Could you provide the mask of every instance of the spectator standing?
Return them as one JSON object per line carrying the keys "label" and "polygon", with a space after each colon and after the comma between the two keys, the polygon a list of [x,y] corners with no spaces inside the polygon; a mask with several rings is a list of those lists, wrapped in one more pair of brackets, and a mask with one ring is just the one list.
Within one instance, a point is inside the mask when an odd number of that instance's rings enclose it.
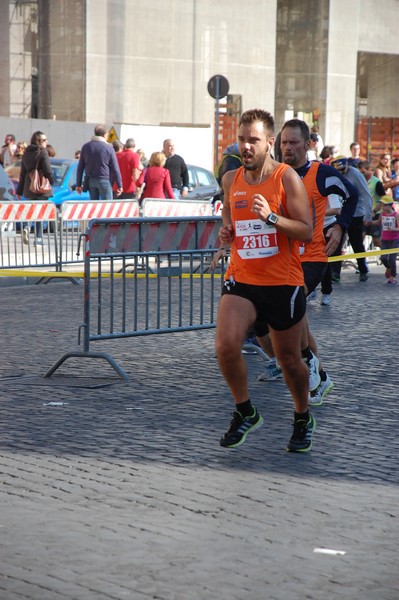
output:
{"label": "spectator standing", "polygon": [[385,153],[380,156],[380,158],[373,174],[380,179],[384,187],[385,193],[387,195],[392,195],[392,178],[391,173],[390,162],[391,158],[389,153]]}
{"label": "spectator standing", "polygon": [[391,172],[392,181],[395,185],[392,186],[392,195],[395,201],[399,201],[399,158],[395,158],[392,162],[392,174]]}
{"label": "spectator standing", "polygon": [[165,167],[170,173],[171,182],[174,193],[174,198],[176,199],[187,196],[189,185],[189,178],[187,166],[183,158],[175,153],[175,147],[173,141],[170,139],[165,139],[163,145],[163,151],[166,157]]}
{"label": "spectator standing", "polygon": [[21,160],[23,155],[25,152],[28,145],[25,141],[18,141],[16,145],[16,150],[13,159],[15,159],[11,162],[17,162]]}
{"label": "spectator standing", "polygon": [[[118,198],[123,199],[134,199],[136,196],[136,183],[139,179],[141,171],[140,170],[140,160],[138,155],[135,151],[135,140],[132,138],[128,138],[123,147],[122,151],[116,153],[118,163],[121,174],[123,191]],[[116,184],[114,184],[114,189],[116,188]]]}
{"label": "spectator standing", "polygon": [[144,172],[144,182],[145,186],[142,194],[141,199],[150,198],[174,198],[174,191],[172,187],[169,170],[164,167],[166,159],[163,152],[153,152],[151,155],[148,168]]}
{"label": "spectator standing", "polygon": [[[50,184],[54,183],[53,176],[48,154],[46,149],[47,141],[46,135],[40,131],[36,131],[32,136],[31,141],[23,155],[19,180],[16,192],[17,198],[21,199],[22,194],[26,199],[33,200],[48,200],[53,194],[52,189],[40,195],[34,194],[30,189],[30,182],[31,184],[30,173],[36,168],[49,180]],[[43,245],[43,235],[42,222],[37,221],[35,226],[36,232],[35,245]],[[24,224],[22,234],[24,243],[28,244],[29,228],[29,224]]]}
{"label": "spectator standing", "polygon": [[22,157],[28,145],[26,142],[22,141],[21,142],[17,142],[16,147],[16,151],[9,166],[4,168],[10,178],[16,190],[19,180],[22,161]]}
{"label": "spectator standing", "polygon": [[17,148],[15,140],[15,136],[12,134],[7,134],[5,137],[4,144],[1,149],[0,154],[0,163],[5,167],[9,166],[13,162],[13,158]]}
{"label": "spectator standing", "polygon": [[[327,243],[328,239],[328,231],[335,225],[337,218],[340,214],[342,209],[342,198],[336,194],[329,194],[327,206],[325,213],[323,233]],[[323,306],[329,306],[331,303],[331,294],[333,290],[332,281],[331,265],[328,261],[326,264],[326,269],[321,280],[321,289],[322,297],[320,303]],[[340,245],[338,248],[339,252],[336,249],[330,256],[336,256],[341,253]]]}
{"label": "spectator standing", "polygon": [[224,199],[224,195],[222,182],[224,174],[230,170],[234,170],[240,167],[242,163],[241,157],[239,151],[238,143],[234,141],[234,143],[227,146],[223,153],[222,159],[215,168],[214,173],[217,181],[220,187],[220,191],[218,199],[223,203]]}
{"label": "spectator standing", "polygon": [[311,161],[318,161],[319,159],[318,148],[319,141],[319,137],[317,133],[310,133],[309,146],[308,150],[307,151],[307,159]]}
{"label": "spectator standing", "polygon": [[109,200],[113,198],[112,189],[112,184],[115,180],[117,188],[116,192],[118,196],[123,192],[121,174],[115,152],[112,146],[106,142],[107,130],[104,125],[97,125],[94,130],[94,135],[89,142],[85,143],[82,147],[77,170],[77,182],[76,191],[80,194],[82,190],[82,181],[84,170],[88,179],[87,185],[90,195],[90,200]]}
{"label": "spectator standing", "polygon": [[373,223],[370,225],[365,227],[365,233],[371,236],[375,246],[381,247],[381,225],[377,223],[381,210],[380,198],[385,195],[384,187],[380,179],[374,175],[369,162],[364,160],[359,162],[358,169],[365,177],[372,200],[372,215]]}
{"label": "spectator standing", "polygon": [[138,148],[137,153],[139,156],[140,162],[142,166],[143,169],[148,167],[149,161],[145,154],[144,150]]}
{"label": "spectator standing", "polygon": [[112,147],[113,147],[116,154],[118,154],[122,152],[123,150],[123,144],[118,140],[114,140],[112,143]]}
{"label": "spectator standing", "polygon": [[53,145],[49,144],[47,144],[47,151],[50,158],[56,156],[56,151]]}
{"label": "spectator standing", "polygon": [[321,163],[322,162],[325,164],[330,164],[330,162],[332,155],[332,147],[330,146],[324,146],[321,151],[320,154]]}
{"label": "spectator standing", "polygon": [[[382,206],[382,210],[378,222],[382,226],[381,241],[381,248],[386,249],[397,248],[399,244],[399,215],[394,209],[394,201],[392,197],[385,194],[380,200]],[[381,256],[382,262],[386,268],[385,276],[388,278],[387,284],[397,284],[396,275],[396,263],[397,253],[392,253],[390,254]]]}
{"label": "spectator standing", "polygon": [[[349,241],[355,253],[365,253],[363,238],[364,240],[364,225],[370,225],[372,220],[372,199],[366,182],[364,177],[357,168],[349,166],[347,157],[341,155],[332,159],[331,165],[337,169],[356,189],[359,197],[355,212],[350,224],[347,230]],[[364,282],[368,280],[368,268],[365,258],[357,258],[358,269],[360,273],[359,277],[359,281]],[[340,282],[341,261],[331,263],[332,277],[333,281]]]}
{"label": "spectator standing", "polygon": [[360,156],[360,147],[359,143],[353,141],[350,145],[350,149],[351,155],[348,159],[348,164],[353,167],[358,167],[360,161],[362,160]]}

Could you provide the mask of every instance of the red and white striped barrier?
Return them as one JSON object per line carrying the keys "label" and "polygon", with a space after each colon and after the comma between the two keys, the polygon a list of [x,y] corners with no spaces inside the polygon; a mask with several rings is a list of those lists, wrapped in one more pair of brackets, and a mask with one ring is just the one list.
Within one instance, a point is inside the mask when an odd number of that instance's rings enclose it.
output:
{"label": "red and white striped barrier", "polygon": [[143,200],[142,211],[142,215],[144,218],[151,217],[175,217],[198,216],[210,216],[214,215],[212,203],[208,201],[188,200],[177,200],[177,201],[165,199],[149,199],[151,198]]}
{"label": "red and white striped barrier", "polygon": [[61,213],[63,221],[77,221],[82,220],[86,221],[96,218],[135,218],[139,217],[139,205],[136,200],[110,201],[83,201],[82,202],[70,201],[64,202],[61,209]]}
{"label": "red and white striped barrier", "polygon": [[196,216],[192,220],[181,222],[169,220],[153,222],[149,221],[137,222],[120,222],[112,223],[101,221],[93,221],[89,228],[90,254],[101,254],[139,252],[168,252],[175,251],[215,249],[219,244],[219,230],[221,225],[220,221],[200,221]]}
{"label": "red and white striped barrier", "polygon": [[49,221],[57,219],[56,205],[52,202],[32,201],[26,201],[24,202],[6,202],[0,203],[0,221],[12,222]]}

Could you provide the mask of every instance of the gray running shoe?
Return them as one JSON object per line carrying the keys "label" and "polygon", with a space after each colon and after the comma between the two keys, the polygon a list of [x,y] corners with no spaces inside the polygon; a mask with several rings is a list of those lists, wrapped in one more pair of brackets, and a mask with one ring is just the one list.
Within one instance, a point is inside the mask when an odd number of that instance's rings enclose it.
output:
{"label": "gray running shoe", "polygon": [[258,381],[268,381],[280,379],[283,377],[282,371],[275,361],[270,361],[265,367],[264,371],[258,376]]}
{"label": "gray running shoe", "polygon": [[331,303],[331,298],[330,294],[323,294],[322,297],[320,304],[324,306],[329,306]]}
{"label": "gray running shoe", "polygon": [[319,372],[319,361],[316,355],[312,351],[312,358],[305,361],[308,366],[309,370],[309,390],[312,391],[316,390],[320,383],[321,379]]}

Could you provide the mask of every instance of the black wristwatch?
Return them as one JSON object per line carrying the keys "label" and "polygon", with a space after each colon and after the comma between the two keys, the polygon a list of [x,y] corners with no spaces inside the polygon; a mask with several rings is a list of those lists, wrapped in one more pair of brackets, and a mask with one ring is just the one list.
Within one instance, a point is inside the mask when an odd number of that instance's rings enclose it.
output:
{"label": "black wristwatch", "polygon": [[269,225],[274,225],[278,222],[279,216],[275,213],[271,212],[267,217],[265,222]]}

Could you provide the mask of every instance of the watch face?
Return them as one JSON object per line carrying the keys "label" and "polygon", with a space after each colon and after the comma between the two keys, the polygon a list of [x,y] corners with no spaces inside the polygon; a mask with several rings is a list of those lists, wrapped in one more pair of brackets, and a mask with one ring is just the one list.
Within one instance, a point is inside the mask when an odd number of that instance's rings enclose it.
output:
{"label": "watch face", "polygon": [[272,213],[268,216],[268,222],[273,224],[277,223],[278,219],[278,216],[276,214]]}

